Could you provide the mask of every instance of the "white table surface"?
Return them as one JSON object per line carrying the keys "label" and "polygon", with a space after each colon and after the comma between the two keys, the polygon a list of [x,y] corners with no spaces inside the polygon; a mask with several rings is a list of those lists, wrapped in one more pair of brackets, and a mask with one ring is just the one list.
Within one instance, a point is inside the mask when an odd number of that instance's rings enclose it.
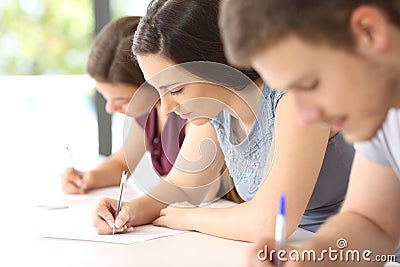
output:
{"label": "white table surface", "polygon": [[[229,240],[195,232],[190,232],[168,237],[164,237],[130,245],[74,240],[46,238],[40,237],[35,230],[40,222],[39,215],[44,211],[37,208],[30,208],[28,212],[14,213],[18,218],[25,218],[17,223],[6,223],[3,219],[1,223],[7,225],[2,237],[4,252],[1,257],[2,266],[83,266],[87,267],[118,266],[172,266],[177,267],[182,266],[221,266],[240,267],[243,261],[243,256],[250,243]],[[71,207],[78,205],[94,205],[101,196],[111,197],[117,193],[118,188],[114,187],[95,191],[89,195],[81,196],[73,196],[63,195],[58,199],[52,199],[56,201],[65,201]],[[303,240],[308,238],[313,234],[299,228],[288,240],[294,244],[298,244]],[[137,195],[136,190],[129,187],[126,192],[125,199]],[[230,204],[222,201],[221,206]],[[61,227],[68,227],[68,222]],[[400,266],[394,264],[386,266]]]}
{"label": "white table surface", "polygon": [[[31,207],[23,206],[15,210],[10,214],[14,221],[1,220],[1,226],[3,230],[2,243],[5,248],[0,261],[7,264],[0,266],[83,266],[88,267],[93,266],[172,266],[176,267],[183,266],[241,266],[242,258],[249,243],[229,240],[195,232],[190,232],[168,237],[164,237],[130,245],[63,239],[41,238],[36,230],[41,222],[40,214],[44,212],[52,212],[51,210],[45,211],[41,208],[33,207],[46,199],[48,204],[66,202],[71,208],[78,205],[94,205],[100,197],[115,197],[118,190],[117,186],[112,188],[97,190],[90,194],[82,196],[65,195],[60,192],[55,192],[49,197],[39,198],[30,203]],[[296,243],[312,234],[301,229],[291,237],[291,241]],[[140,194],[136,190],[129,186],[124,194],[125,200]],[[67,223],[61,227],[69,227]],[[223,206],[230,203],[222,202]]]}
{"label": "white table surface", "polygon": [[[46,238],[40,237],[37,230],[42,222],[40,214],[44,211],[34,206],[40,204],[57,204],[65,201],[71,208],[80,205],[94,206],[100,197],[108,197],[117,198],[118,187],[97,190],[87,195],[79,196],[62,194],[58,178],[36,175],[29,176],[22,172],[12,172],[13,177],[4,177],[0,193],[2,209],[0,223],[2,247],[0,254],[0,266],[41,266],[45,267],[62,266],[90,267],[115,266],[169,266],[173,267],[188,266],[222,266],[237,267],[242,266],[244,253],[251,243],[229,240],[195,232],[190,232],[128,245],[87,241]],[[294,244],[298,244],[313,235],[305,230],[299,229],[288,240]],[[129,199],[141,194],[131,181],[124,194],[124,199]],[[400,265],[390,263],[385,267]],[[61,227],[69,227],[67,223]]]}

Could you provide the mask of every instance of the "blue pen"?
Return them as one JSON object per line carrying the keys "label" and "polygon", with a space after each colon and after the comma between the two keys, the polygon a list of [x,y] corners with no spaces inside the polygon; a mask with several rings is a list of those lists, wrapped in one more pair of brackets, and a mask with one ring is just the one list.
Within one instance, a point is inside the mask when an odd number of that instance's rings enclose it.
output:
{"label": "blue pen", "polygon": [[[278,253],[285,248],[285,199],[285,195],[281,194],[279,198],[277,212],[276,216],[275,231],[276,252]],[[280,267],[282,264],[281,260],[277,257],[276,267]]]}

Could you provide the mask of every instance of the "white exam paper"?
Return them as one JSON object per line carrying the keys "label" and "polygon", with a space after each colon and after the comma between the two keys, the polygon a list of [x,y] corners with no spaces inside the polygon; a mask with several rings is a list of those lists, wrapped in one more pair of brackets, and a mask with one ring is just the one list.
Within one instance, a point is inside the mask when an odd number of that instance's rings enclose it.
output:
{"label": "white exam paper", "polygon": [[184,233],[186,231],[180,231],[168,228],[151,225],[135,226],[132,232],[122,234],[108,235],[100,235],[96,233],[91,223],[92,210],[87,206],[73,209],[55,210],[42,210],[40,213],[42,223],[39,227],[39,236],[47,238],[55,238],[81,240],[123,244],[131,244],[139,242],[143,242],[152,239]]}

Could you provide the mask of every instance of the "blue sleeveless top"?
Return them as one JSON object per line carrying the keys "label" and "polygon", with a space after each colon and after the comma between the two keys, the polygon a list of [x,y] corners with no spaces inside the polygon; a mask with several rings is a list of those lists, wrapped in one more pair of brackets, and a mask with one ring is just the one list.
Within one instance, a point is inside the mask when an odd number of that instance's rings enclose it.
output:
{"label": "blue sleeveless top", "polygon": [[[256,119],[248,135],[239,143],[235,133],[235,125],[238,125],[238,120],[228,112],[224,110],[219,113],[210,123],[215,129],[223,152],[225,157],[226,164],[230,174],[233,179],[237,191],[243,200],[247,201],[253,198],[257,191],[263,179],[265,168],[273,138],[275,114],[277,103],[284,92],[272,90],[266,85],[262,92],[258,108],[256,112]],[[354,150],[352,146],[346,143],[340,134],[330,139],[316,185],[299,226],[310,231],[316,231],[319,226],[331,215],[338,211],[344,199],[347,188],[350,171],[354,154]]]}

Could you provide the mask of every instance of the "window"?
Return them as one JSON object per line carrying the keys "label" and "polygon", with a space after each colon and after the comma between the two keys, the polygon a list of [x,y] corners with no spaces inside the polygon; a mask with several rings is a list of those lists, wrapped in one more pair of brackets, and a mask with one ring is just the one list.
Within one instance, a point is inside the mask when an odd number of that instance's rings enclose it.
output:
{"label": "window", "polygon": [[[26,170],[17,179],[22,179],[26,172],[48,177],[52,183],[59,183],[58,176],[62,167],[70,163],[64,146],[68,144],[74,156],[74,163],[77,167],[85,165],[95,157],[98,151],[97,128],[97,121],[94,103],[94,82],[86,75],[85,70],[87,57],[93,37],[94,23],[93,0],[0,0],[0,92],[0,117],[2,132],[0,136],[0,145],[8,163],[2,168],[3,176],[11,180],[17,178],[15,170]],[[148,2],[143,0],[110,0],[113,18],[125,15],[143,15]],[[113,152],[122,144],[122,130],[123,120],[121,116],[115,116],[113,128]],[[27,185],[36,186],[35,182],[26,178]]]}

